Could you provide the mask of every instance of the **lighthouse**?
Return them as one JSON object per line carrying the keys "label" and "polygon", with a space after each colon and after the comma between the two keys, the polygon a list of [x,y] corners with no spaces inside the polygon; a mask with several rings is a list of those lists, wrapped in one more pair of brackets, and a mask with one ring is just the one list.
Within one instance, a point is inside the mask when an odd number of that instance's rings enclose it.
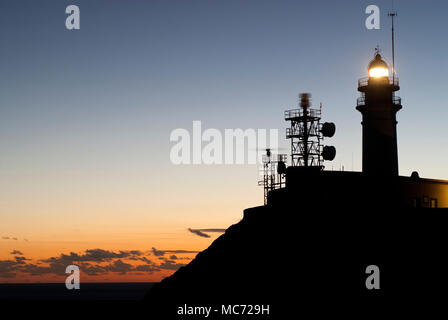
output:
{"label": "lighthouse", "polygon": [[397,133],[396,127],[397,125],[396,114],[402,107],[401,102],[401,98],[395,95],[395,92],[399,90],[399,81],[395,74],[389,77],[389,68],[377,49],[374,58],[368,65],[368,77],[358,80],[358,90],[362,94],[357,100],[357,105],[356,109],[362,113],[362,170],[364,174],[379,176],[398,176],[398,166]]}

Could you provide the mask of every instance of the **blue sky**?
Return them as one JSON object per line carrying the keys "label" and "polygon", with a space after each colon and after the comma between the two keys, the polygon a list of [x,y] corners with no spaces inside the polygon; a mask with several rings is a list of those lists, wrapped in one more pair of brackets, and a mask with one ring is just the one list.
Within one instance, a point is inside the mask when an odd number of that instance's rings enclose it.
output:
{"label": "blue sky", "polygon": [[[241,216],[241,209],[263,203],[262,191],[257,185],[258,171],[256,166],[173,166],[169,160],[171,131],[179,127],[191,130],[192,120],[201,120],[203,128],[278,128],[282,139],[286,125],[282,111],[296,107],[297,94],[310,91],[315,106],[323,103],[323,120],[336,122],[336,136],[327,142],[337,147],[335,162],[326,164],[327,169],[343,167],[361,171],[361,115],[355,110],[358,79],[367,75],[367,66],[378,43],[386,61],[391,62],[390,20],[386,17],[392,1],[272,1],[254,0],[199,1],[143,0],[35,1],[12,0],[0,2],[0,89],[0,184],[1,210],[7,212],[1,224],[30,238],[39,236],[22,222],[39,213],[50,222],[47,227],[57,235],[68,215],[75,226],[85,226],[84,216],[102,226],[104,211],[117,209],[110,217],[111,228],[142,219],[146,225],[176,227],[180,235],[184,227],[224,227]],[[398,114],[398,139],[400,174],[409,175],[416,169],[422,177],[448,179],[447,102],[448,44],[446,40],[448,1],[396,0],[395,6],[399,12],[396,27],[396,69],[400,80],[403,108]],[[69,31],[65,28],[65,6],[77,4],[81,12],[81,30]],[[365,29],[365,8],[372,3],[381,8],[381,30]],[[123,220],[123,211],[129,219]]]}
{"label": "blue sky", "polygon": [[[357,169],[360,165],[360,116],[354,109],[357,79],[365,75],[365,68],[377,43],[381,46],[386,59],[390,61],[390,22],[386,15],[390,7],[390,1],[227,1],[96,1],[6,1],[1,4],[2,69],[1,128],[3,139],[8,137],[7,148],[37,140],[44,150],[57,148],[61,141],[54,141],[54,135],[66,138],[67,143],[99,143],[107,145],[111,140],[125,148],[133,134],[147,134],[148,144],[159,149],[160,161],[167,160],[167,138],[172,129],[178,127],[191,128],[191,120],[201,120],[206,127],[223,128],[283,128],[282,110],[294,107],[298,92],[311,92],[315,103],[323,102],[326,119],[336,122],[338,129],[334,142],[338,148],[338,162],[350,167],[353,152]],[[434,155],[435,150],[443,152],[446,109],[443,97],[447,67],[447,43],[443,39],[447,24],[445,17],[448,5],[443,1],[395,1],[398,10],[396,66],[401,82],[404,109],[398,114],[400,159],[401,169],[419,168],[431,176],[448,177],[448,172]],[[64,28],[65,8],[69,4],[78,4],[81,10],[81,31],[69,31]],[[364,9],[370,4],[377,4],[381,10],[381,30],[366,30]]]}

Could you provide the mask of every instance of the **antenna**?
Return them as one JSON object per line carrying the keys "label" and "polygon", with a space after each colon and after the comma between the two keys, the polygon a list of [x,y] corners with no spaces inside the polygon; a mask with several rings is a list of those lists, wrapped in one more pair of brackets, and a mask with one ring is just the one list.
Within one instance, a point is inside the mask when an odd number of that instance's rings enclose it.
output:
{"label": "antenna", "polygon": [[268,202],[268,196],[269,192],[275,189],[282,188],[285,184],[286,164],[287,158],[287,154],[274,154],[271,152],[271,148],[265,148],[266,153],[263,157],[263,180],[258,181],[258,185],[263,186],[264,188],[264,204],[266,205]]}
{"label": "antenna", "polygon": [[321,103],[319,109],[313,109],[310,102],[311,94],[307,93],[303,93],[299,95],[300,101],[300,108],[285,111],[285,120],[291,122],[290,128],[286,128],[286,138],[291,140],[291,166],[316,167],[323,169],[323,161],[332,161],[336,155],[336,149],[331,146],[322,146],[323,137],[332,137],[336,129],[334,123],[320,123],[321,117],[322,105]]}
{"label": "antenna", "polygon": [[378,43],[377,46],[375,48],[375,55],[378,54],[382,53],[381,52],[380,46]]}
{"label": "antenna", "polygon": [[394,11],[394,4],[392,0],[392,11],[388,13],[388,16],[390,16],[392,20],[392,70],[393,82],[394,84],[395,76],[395,57],[394,40],[394,17],[398,16],[396,11]]}

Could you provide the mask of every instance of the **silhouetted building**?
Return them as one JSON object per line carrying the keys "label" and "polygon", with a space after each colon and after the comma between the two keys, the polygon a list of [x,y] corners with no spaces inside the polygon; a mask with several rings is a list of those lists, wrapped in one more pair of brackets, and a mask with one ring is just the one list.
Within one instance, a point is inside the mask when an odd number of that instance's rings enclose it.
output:
{"label": "silhouetted building", "polygon": [[[371,316],[373,311],[384,316],[393,306],[401,315],[409,306],[422,305],[423,298],[431,302],[426,310],[433,309],[435,299],[443,298],[439,305],[445,311],[448,261],[442,253],[446,249],[448,216],[441,210],[415,210],[410,208],[448,207],[448,181],[421,179],[415,171],[410,177],[398,176],[398,165],[395,115],[402,105],[394,94],[398,89],[398,80],[393,75],[390,79],[386,63],[377,55],[369,67],[369,78],[360,81],[358,87],[363,94],[356,105],[363,116],[363,172],[332,171],[324,170],[323,161],[332,160],[336,154],[335,147],[324,146],[323,137],[332,137],[336,130],[333,123],[320,124],[321,109],[311,109],[310,94],[301,94],[300,109],[285,111],[285,119],[291,123],[285,136],[291,140],[291,165],[286,168],[284,155],[274,155],[268,148],[263,162],[264,176],[265,205],[244,210],[244,219],[230,227],[205,250],[198,254],[193,261],[153,287],[146,297],[151,315],[158,319],[180,319],[175,310],[184,305],[224,305],[245,303],[266,304],[272,307],[268,319],[287,319],[309,314],[321,314],[328,318],[339,314],[345,318],[356,307],[362,309],[363,313],[356,312],[356,320],[363,314]],[[367,289],[367,267],[373,265],[381,271],[381,289]],[[285,263],[293,256],[294,263]],[[402,298],[405,304],[396,304]]]}
{"label": "silhouetted building", "polygon": [[[323,161],[333,159],[335,155],[335,147],[323,146],[322,142],[325,135],[331,137],[334,133],[334,126],[329,134],[324,125],[333,123],[319,124],[321,109],[310,109],[309,94],[301,95],[301,109],[285,111],[287,121],[291,121],[291,128],[287,129],[286,137],[291,139],[291,149],[292,165],[286,169],[286,188],[269,191],[266,201],[268,205],[279,204],[291,198],[301,197],[302,203],[331,203],[344,202],[362,207],[369,206],[400,208],[448,208],[448,181],[420,178],[416,171],[407,177],[398,175],[397,126],[396,113],[402,108],[401,99],[394,93],[399,90],[398,77],[394,74],[390,76],[388,66],[377,50],[374,59],[368,64],[368,77],[358,80],[358,89],[361,93],[361,97],[357,99],[356,109],[361,112],[363,132],[362,141],[362,172],[330,171],[324,170]],[[331,156],[326,155],[331,151]]]}
{"label": "silhouetted building", "polygon": [[397,153],[396,114],[402,107],[400,98],[395,96],[395,92],[399,90],[398,78],[394,76],[389,79],[388,66],[382,59],[378,52],[368,67],[369,77],[358,80],[358,90],[363,94],[357,101],[357,105],[356,109],[362,113],[363,140],[362,145],[362,164],[363,172],[367,174],[378,175],[398,175],[398,155]]}

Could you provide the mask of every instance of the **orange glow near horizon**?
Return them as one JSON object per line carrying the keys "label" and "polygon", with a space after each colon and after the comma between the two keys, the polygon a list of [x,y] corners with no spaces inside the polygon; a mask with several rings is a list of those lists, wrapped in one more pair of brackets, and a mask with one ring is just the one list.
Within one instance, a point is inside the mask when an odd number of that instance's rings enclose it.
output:
{"label": "orange glow near horizon", "polygon": [[[162,270],[152,273],[146,273],[137,271],[124,274],[117,272],[110,272],[98,275],[90,275],[83,271],[82,265],[80,268],[80,277],[81,283],[93,283],[116,282],[158,282],[174,273],[178,268],[170,270]],[[59,274],[33,275],[18,272],[12,277],[0,278],[0,283],[64,283],[68,275],[63,273]],[[195,255],[182,260],[182,264],[188,264]],[[138,264],[134,265],[129,261],[123,262],[130,264],[134,267],[138,266]],[[36,261],[32,261],[32,263],[36,263]]]}
{"label": "orange glow near horizon", "polygon": [[[257,176],[256,168],[230,167],[219,171],[209,167],[200,168],[201,180],[189,179],[186,173],[199,168],[169,166],[169,169],[148,173],[142,169],[139,175],[128,174],[116,178],[117,170],[103,170],[100,177],[89,171],[81,171],[78,176],[68,180],[66,173],[53,169],[51,173],[34,170],[28,178],[25,173],[15,173],[5,177],[0,211],[8,214],[3,214],[0,232],[0,283],[64,282],[67,276],[61,264],[69,265],[71,261],[60,261],[61,257],[82,256],[81,261],[72,261],[81,268],[81,282],[158,282],[195,257],[198,251],[206,249],[221,233],[211,233],[206,237],[192,233],[187,229],[225,229],[242,219],[242,209],[261,204],[260,189],[252,182]],[[85,257],[91,250],[102,250],[113,257],[101,260]],[[49,270],[51,258],[62,263]],[[232,174],[237,174],[241,182],[235,186],[233,179]],[[188,189],[185,184],[177,183],[181,179],[188,181]],[[164,181],[159,177],[159,173],[164,175]],[[140,254],[129,254],[132,250]],[[99,272],[93,274],[95,266]],[[167,252],[160,256],[160,251]],[[85,271],[90,268],[90,275]]]}
{"label": "orange glow near horizon", "polygon": [[68,274],[65,274],[65,266],[72,264],[77,265],[81,271],[81,282],[158,282],[175,272],[181,266],[187,264],[196,256],[197,252],[206,248],[209,244],[210,239],[200,245],[193,240],[189,244],[185,243],[181,246],[175,246],[176,249],[167,249],[160,247],[156,247],[144,249],[136,247],[131,250],[127,249],[105,245],[100,249],[60,250],[67,244],[47,243],[46,245],[42,242],[20,244],[17,240],[13,250],[7,250],[3,242],[1,247],[0,266],[9,264],[11,271],[7,273],[3,269],[3,276],[0,275],[0,283],[64,283]]}

